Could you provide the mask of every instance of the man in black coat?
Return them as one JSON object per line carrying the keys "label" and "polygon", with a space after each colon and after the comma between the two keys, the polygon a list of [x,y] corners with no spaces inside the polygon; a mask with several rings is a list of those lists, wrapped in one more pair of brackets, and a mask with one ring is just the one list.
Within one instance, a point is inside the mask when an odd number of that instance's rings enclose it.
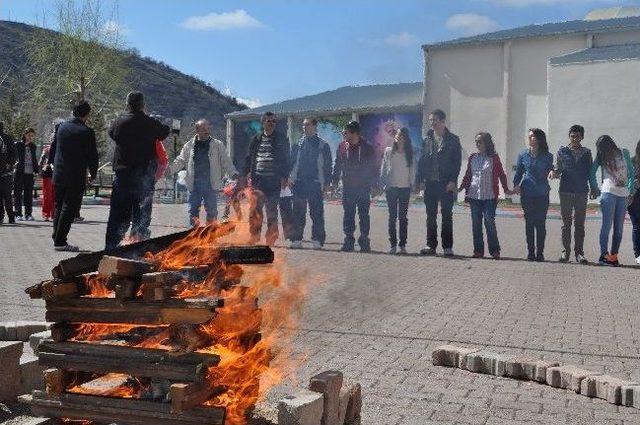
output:
{"label": "man in black coat", "polygon": [[[35,132],[32,128],[27,128],[23,133],[22,139],[15,144],[17,163],[14,176],[14,208],[17,221],[33,221],[32,211],[34,190],[34,185],[35,177],[39,171],[39,167],[38,160],[36,156],[36,146],[34,142]],[[25,215],[23,219],[22,210],[23,203]]]}
{"label": "man in black coat", "polygon": [[16,160],[16,155],[14,141],[9,135],[4,132],[4,123],[0,122],[0,225],[4,220],[5,211],[8,218],[8,222],[11,224],[15,222],[12,197],[13,173]]}
{"label": "man in black coat", "polygon": [[73,107],[73,118],[58,125],[50,148],[49,163],[53,165],[53,180],[55,196],[55,212],[53,224],[53,229],[54,250],[59,251],[67,251],[74,252],[78,251],[78,247],[68,244],[67,237],[73,221],[80,209],[87,178],[87,168],[92,179],[96,178],[98,166],[98,155],[94,130],[88,127],[86,123],[91,111],[90,105],[85,101],[80,101]]}
{"label": "man in black coat", "polygon": [[144,207],[146,198],[153,197],[155,184],[154,177],[157,165],[155,148],[156,140],[163,140],[170,134],[170,128],[146,114],[143,94],[139,92],[130,92],[127,97],[126,102],[127,111],[121,115],[112,123],[109,134],[116,144],[113,163],[113,168],[115,172],[106,237],[106,250],[118,247],[131,223],[131,237],[142,239],[148,237],[148,228],[151,218],[148,214],[149,209]]}

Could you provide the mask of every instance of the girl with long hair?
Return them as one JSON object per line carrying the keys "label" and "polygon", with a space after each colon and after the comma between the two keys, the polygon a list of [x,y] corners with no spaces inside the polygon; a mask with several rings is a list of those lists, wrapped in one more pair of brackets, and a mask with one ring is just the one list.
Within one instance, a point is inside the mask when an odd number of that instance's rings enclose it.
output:
{"label": "girl with long hair", "polygon": [[[408,227],[408,208],[411,190],[415,172],[415,163],[412,142],[407,128],[401,128],[395,132],[393,146],[385,148],[381,169],[381,180],[385,188],[389,214],[388,227],[389,231],[390,253],[407,254],[406,248]],[[399,241],[396,229],[398,220],[399,222]]]}
{"label": "girl with long hair", "polygon": [[499,157],[495,150],[494,142],[491,135],[485,132],[479,132],[475,138],[477,152],[470,155],[466,171],[460,187],[458,191],[466,190],[465,200],[469,203],[471,208],[473,243],[474,247],[474,258],[484,258],[484,248],[483,223],[486,230],[489,253],[495,260],[500,259],[500,249],[495,218],[496,211],[499,195],[499,185],[502,185],[505,194],[512,194],[508,187],[506,174]]}

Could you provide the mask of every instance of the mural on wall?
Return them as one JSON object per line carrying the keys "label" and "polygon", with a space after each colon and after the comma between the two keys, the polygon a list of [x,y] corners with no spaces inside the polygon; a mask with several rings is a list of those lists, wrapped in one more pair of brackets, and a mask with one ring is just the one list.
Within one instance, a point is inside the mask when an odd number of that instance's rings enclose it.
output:
{"label": "mural on wall", "polygon": [[406,113],[389,113],[361,115],[360,120],[362,136],[366,139],[375,147],[378,158],[381,158],[386,147],[392,146],[394,139],[395,130],[404,127],[408,128],[414,149],[419,150],[422,145],[422,139],[421,135],[422,129],[422,112],[408,112]]}
{"label": "mural on wall", "polygon": [[[234,122],[234,151],[232,161],[233,159],[234,164],[239,170],[243,168],[248,153],[248,149],[251,139],[256,135],[262,133],[262,126],[260,120],[251,120],[247,121]],[[287,130],[287,119],[277,119],[276,128],[276,132],[286,134]]]}
{"label": "mural on wall", "polygon": [[[333,158],[335,159],[336,150],[343,139],[342,136],[342,130],[346,124],[350,119],[350,115],[339,115],[334,117],[325,117],[318,119],[318,125],[317,129],[319,137],[326,141],[330,146]],[[292,143],[297,143],[303,135],[302,128],[302,119],[295,118],[294,121],[294,127],[292,133],[293,138]]]}

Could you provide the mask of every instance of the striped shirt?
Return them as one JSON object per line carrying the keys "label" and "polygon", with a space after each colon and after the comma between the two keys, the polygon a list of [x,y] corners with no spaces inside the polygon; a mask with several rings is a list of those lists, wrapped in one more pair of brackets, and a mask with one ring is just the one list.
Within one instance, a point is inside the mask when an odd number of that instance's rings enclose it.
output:
{"label": "striped shirt", "polygon": [[476,154],[471,161],[471,182],[467,196],[472,199],[479,200],[484,200],[495,199],[496,197],[493,186],[493,158],[482,154]]}
{"label": "striped shirt", "polygon": [[275,176],[275,169],[274,165],[275,159],[275,152],[273,135],[271,136],[267,136],[263,134],[257,149],[255,172],[257,176],[270,177]]}

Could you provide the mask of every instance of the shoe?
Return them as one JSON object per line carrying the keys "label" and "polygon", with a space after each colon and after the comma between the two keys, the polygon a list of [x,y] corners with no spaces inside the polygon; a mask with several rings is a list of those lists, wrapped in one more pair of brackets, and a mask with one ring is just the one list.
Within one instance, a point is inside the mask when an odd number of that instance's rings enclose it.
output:
{"label": "shoe", "polygon": [[8,223],[9,224],[15,224],[15,219],[9,218]]}
{"label": "shoe", "polygon": [[397,248],[394,246],[392,246],[389,251],[389,254],[394,255],[397,253]]}
{"label": "shoe", "polygon": [[535,254],[530,253],[529,255],[528,253],[527,260],[532,262],[537,260],[536,259],[536,258]]}
{"label": "shoe", "polygon": [[48,217],[43,217],[43,220],[46,222],[50,221],[50,218]]}
{"label": "shoe", "polygon": [[399,249],[399,254],[402,255],[407,255],[407,251],[405,246],[400,246]]}
{"label": "shoe", "polygon": [[86,219],[84,217],[80,216],[74,218],[74,223],[77,223],[82,222]]}
{"label": "shoe", "polygon": [[15,220],[18,221],[24,221],[24,218],[21,216],[16,216]]}
{"label": "shoe", "polygon": [[367,242],[363,243],[361,243],[359,244],[360,248],[360,252],[365,253],[369,253],[371,252],[371,248],[369,243]]}
{"label": "shoe", "polygon": [[484,256],[484,254],[479,252],[474,252],[473,256],[471,257],[474,258],[483,258]]}
{"label": "shoe", "polygon": [[495,260],[500,260],[501,256],[500,252],[493,252],[495,253],[491,253],[491,257]]}
{"label": "shoe", "polygon": [[323,249],[323,245],[322,243],[318,241],[312,240],[312,246],[314,250],[321,250]]}
{"label": "shoe", "polygon": [[289,247],[291,249],[302,249],[303,247],[302,241],[292,241]]}
{"label": "shoe", "polygon": [[446,248],[442,250],[445,257],[452,257],[454,256],[454,252],[452,248]]}
{"label": "shoe", "polygon": [[562,263],[568,263],[569,261],[569,254],[568,252],[563,250],[560,255],[558,261]]}
{"label": "shoe", "polygon": [[420,255],[427,256],[432,256],[436,255],[436,249],[427,246],[420,250]]}
{"label": "shoe", "polygon": [[353,252],[354,250],[354,244],[352,243],[346,243],[346,242],[342,245],[341,250],[343,252]]}
{"label": "shoe", "polygon": [[79,251],[79,247],[67,244],[63,246],[54,246],[54,250],[56,251],[71,252],[77,252]]}
{"label": "shoe", "polygon": [[637,256],[635,260],[636,264],[640,265],[640,256]]}
{"label": "shoe", "polygon": [[575,258],[577,263],[585,265],[590,263],[589,262],[583,254],[577,254]]}
{"label": "shoe", "polygon": [[25,221],[34,221],[36,220],[32,217],[34,216],[28,215],[25,217]]}
{"label": "shoe", "polygon": [[598,264],[602,266],[607,265],[607,258],[609,254],[607,253],[605,254],[601,254],[598,261]]}
{"label": "shoe", "polygon": [[620,264],[618,260],[618,255],[616,254],[610,254],[606,256],[605,261],[609,266],[616,267],[620,266]]}
{"label": "shoe", "polygon": [[536,256],[535,261],[538,262],[545,262],[545,259],[543,254],[539,254],[537,255]]}

